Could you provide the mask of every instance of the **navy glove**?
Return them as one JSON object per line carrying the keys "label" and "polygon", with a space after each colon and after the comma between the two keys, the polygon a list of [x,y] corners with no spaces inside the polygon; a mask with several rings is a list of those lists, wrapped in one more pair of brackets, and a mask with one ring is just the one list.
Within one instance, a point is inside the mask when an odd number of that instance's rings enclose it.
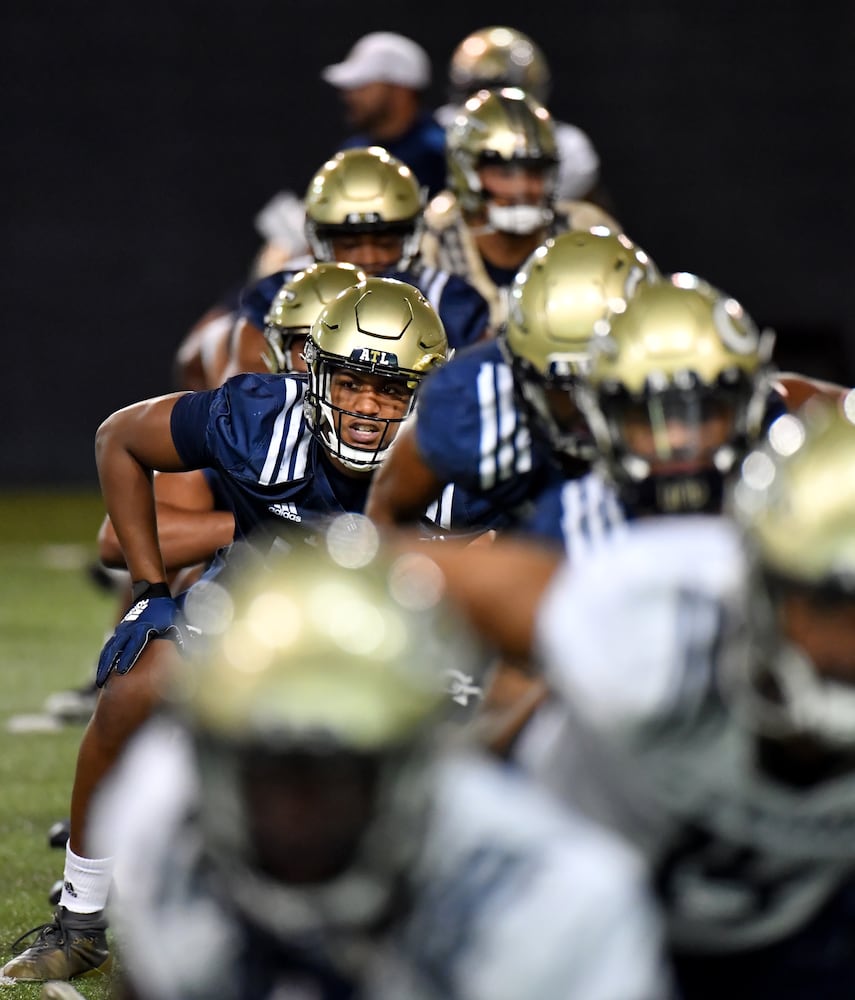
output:
{"label": "navy glove", "polygon": [[145,588],[116,627],[113,634],[103,648],[99,658],[96,676],[96,682],[99,687],[105,683],[113,668],[120,674],[127,673],[134,665],[149,641],[154,638],[167,637],[173,639],[183,650],[184,640],[176,621],[179,611],[178,606],[169,594],[168,588],[162,584],[155,584]]}

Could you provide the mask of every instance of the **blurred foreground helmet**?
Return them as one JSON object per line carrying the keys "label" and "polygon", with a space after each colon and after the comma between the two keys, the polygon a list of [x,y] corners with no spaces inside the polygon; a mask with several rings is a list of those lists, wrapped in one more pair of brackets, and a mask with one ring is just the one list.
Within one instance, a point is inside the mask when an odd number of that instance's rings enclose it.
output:
{"label": "blurred foreground helmet", "polygon": [[[445,362],[448,349],[447,338],[441,320],[419,290],[413,286],[392,278],[370,277],[337,297],[319,314],[304,348],[309,374],[309,387],[305,399],[307,419],[314,435],[328,451],[345,466],[356,471],[371,471],[381,463],[401,424],[413,410],[418,383],[428,373]],[[342,433],[342,418],[361,415],[337,406],[333,401],[333,379],[343,371],[377,375],[398,381],[407,401],[406,411],[398,418],[371,417],[373,422],[383,425],[383,431],[375,446],[361,448],[345,444]]]}
{"label": "blurred foreground helmet", "polygon": [[399,235],[403,242],[398,269],[405,269],[417,252],[421,236],[424,199],[415,177],[409,167],[380,147],[368,147],[341,151],[327,161],[311,180],[305,197],[306,238],[317,260],[334,260],[331,238],[340,236],[370,233]]}
{"label": "blurred foreground helmet", "polygon": [[452,54],[449,70],[449,78],[452,100],[459,103],[478,90],[513,86],[524,90],[543,103],[548,98],[550,71],[544,54],[531,38],[522,32],[506,26],[492,26],[475,31],[462,40]]}
{"label": "blurred foreground helmet", "polygon": [[548,240],[531,255],[516,277],[510,289],[509,320],[500,341],[514,374],[515,389],[532,423],[557,454],[587,459],[593,458],[593,444],[584,419],[576,409],[575,389],[590,369],[590,345],[596,323],[606,318],[613,310],[623,310],[639,285],[655,280],[658,272],[649,257],[626,236],[602,230],[568,231]]}
{"label": "blurred foreground helmet", "polygon": [[[498,91],[480,91],[466,101],[447,130],[447,155],[450,187],[465,212],[476,213],[490,205],[490,191],[485,191],[478,170],[485,166],[519,167],[543,173],[545,181],[544,202],[539,205],[510,206],[511,210],[524,210],[526,226],[524,230],[530,232],[551,222],[558,157],[553,119],[544,106],[521,90],[514,88],[505,88]],[[497,218],[490,223],[504,232],[502,221]]]}
{"label": "blurred foreground helmet", "polygon": [[347,263],[319,262],[311,265],[283,284],[273,300],[265,319],[264,335],[268,346],[265,362],[272,373],[295,371],[293,351],[295,337],[300,339],[298,351],[302,351],[302,343],[308,335],[315,320],[323,309],[341,292],[364,280],[367,276],[355,266]]}
{"label": "blurred foreground helmet", "polygon": [[750,660],[746,668],[729,678],[744,682],[736,688],[741,706],[760,733],[786,744],[791,774],[797,764],[805,774],[817,773],[818,746],[824,748],[821,760],[826,769],[844,763],[851,769],[855,764],[855,424],[855,394],[847,396],[844,410],[812,400],[796,415],[782,415],[770,427],[765,445],[746,456],[731,497],[730,510],[744,534],[751,567],[749,637]]}
{"label": "blurred foreground helmet", "polygon": [[600,454],[600,465],[631,512],[677,513],[720,509],[725,479],[761,429],[769,388],[769,363],[774,337],[768,332],[761,334],[740,304],[692,274],[677,274],[652,284],[640,286],[624,310],[598,325],[592,344],[591,368],[578,396]]}
{"label": "blurred foreground helmet", "polygon": [[429,804],[428,774],[440,737],[438,729],[450,708],[445,669],[452,664],[468,671],[480,660],[480,647],[444,601],[444,581],[436,565],[421,554],[393,558],[380,551],[376,528],[360,515],[336,518],[318,544],[272,554],[262,565],[250,560],[227,589],[214,582],[206,598],[215,605],[219,632],[176,678],[175,708],[187,723],[199,760],[203,837],[220,885],[252,921],[293,942],[297,934],[374,925],[393,904],[401,878],[418,853]]}

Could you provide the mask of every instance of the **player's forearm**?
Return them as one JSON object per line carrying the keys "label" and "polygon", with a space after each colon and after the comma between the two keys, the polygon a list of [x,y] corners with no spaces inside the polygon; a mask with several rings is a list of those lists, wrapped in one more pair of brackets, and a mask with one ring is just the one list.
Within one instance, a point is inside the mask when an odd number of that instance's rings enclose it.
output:
{"label": "player's forearm", "polygon": [[404,429],[393,446],[387,459],[374,475],[366,503],[365,514],[379,525],[388,526],[412,523],[420,519],[429,505],[441,495],[444,484],[434,473],[420,455],[413,434],[409,429]]}
{"label": "player's forearm", "polygon": [[97,456],[99,477],[105,506],[121,552],[133,580],[162,581],[166,579],[166,571],[159,548],[151,470],[145,468],[128,452],[108,439],[104,439],[99,431]]}
{"label": "player's forearm", "polygon": [[229,511],[188,511],[157,505],[157,518],[160,547],[166,569],[170,572],[210,560],[218,549],[231,543],[234,535],[234,517]]}
{"label": "player's forearm", "polygon": [[[234,528],[234,518],[230,512],[220,511],[199,511],[183,510],[158,503],[156,509],[159,543],[166,571],[171,572],[209,560],[218,549],[229,544],[233,540]],[[98,538],[99,558],[109,568],[126,568],[125,556],[111,521],[108,517],[102,525]]]}
{"label": "player's forearm", "polygon": [[133,580],[164,581],[166,573],[159,547],[153,483],[153,470],[180,471],[183,466],[173,444],[170,428],[170,417],[177,395],[141,402],[114,413],[103,422],[97,431],[95,445],[96,462],[104,502]]}

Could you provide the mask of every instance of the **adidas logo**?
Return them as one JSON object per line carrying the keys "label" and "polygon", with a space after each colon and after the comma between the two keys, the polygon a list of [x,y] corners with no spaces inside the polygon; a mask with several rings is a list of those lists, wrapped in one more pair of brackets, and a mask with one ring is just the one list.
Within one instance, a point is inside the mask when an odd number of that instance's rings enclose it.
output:
{"label": "adidas logo", "polygon": [[292,503],[277,503],[269,506],[268,510],[275,515],[298,523],[302,521],[301,515],[297,512],[297,508]]}
{"label": "adidas logo", "polygon": [[63,885],[65,892],[73,898],[77,898],[77,893],[74,888],[72,883],[69,881],[65,881]]}

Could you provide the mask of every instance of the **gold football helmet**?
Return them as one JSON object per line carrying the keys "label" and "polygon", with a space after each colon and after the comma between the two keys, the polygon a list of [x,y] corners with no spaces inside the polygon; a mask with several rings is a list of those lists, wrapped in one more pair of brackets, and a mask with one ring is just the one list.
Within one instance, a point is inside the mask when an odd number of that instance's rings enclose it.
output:
{"label": "gold football helmet", "polygon": [[518,87],[542,102],[547,100],[550,82],[550,70],[543,52],[529,36],[516,29],[504,26],[492,26],[475,31],[461,41],[452,54],[449,70],[452,100],[459,102],[479,90],[506,87]]}
{"label": "gold football helmet", "polygon": [[474,213],[482,210],[490,194],[483,189],[478,168],[490,164],[519,165],[543,170],[547,177],[547,204],[541,210],[540,224],[551,222],[558,154],[553,121],[548,109],[519,88],[504,88],[497,91],[482,90],[468,98],[447,130],[447,156],[450,187],[464,211]]}
{"label": "gold football helmet", "polygon": [[598,324],[592,343],[591,368],[577,395],[597,445],[600,465],[631,510],[668,513],[720,508],[724,480],[761,428],[770,386],[770,357],[774,338],[770,331],[762,334],[740,304],[692,274],[678,274],[639,288],[625,308]]}
{"label": "gold football helmet", "polygon": [[364,280],[367,276],[353,265],[345,263],[318,262],[309,266],[284,283],[274,298],[265,319],[264,335],[268,346],[265,362],[272,373],[295,372],[292,350],[296,337],[300,340],[300,349],[319,313],[341,292]]}
{"label": "gold football helmet", "polygon": [[219,625],[176,675],[171,704],[188,729],[199,762],[202,841],[222,886],[238,907],[272,933],[293,940],[295,933],[367,927],[385,910],[398,879],[416,855],[430,796],[428,778],[445,720],[453,724],[455,708],[448,694],[450,666],[481,673],[482,648],[444,598],[444,581],[436,565],[425,555],[393,557],[382,551],[374,524],[359,515],[341,515],[310,546],[303,544],[260,558],[245,553],[226,590],[218,581],[207,585],[212,614],[199,607],[196,612]]}
{"label": "gold football helmet", "polygon": [[513,370],[516,392],[532,423],[557,454],[589,459],[594,455],[590,433],[575,404],[575,389],[590,367],[590,344],[596,322],[605,319],[612,310],[622,310],[640,284],[652,282],[659,274],[650,258],[625,235],[599,229],[561,233],[538,248],[521,268],[510,289],[509,320],[499,340]]}
{"label": "gold football helmet", "polygon": [[786,766],[790,779],[809,778],[845,763],[836,753],[844,750],[851,770],[855,748],[855,403],[855,393],[848,394],[841,409],[827,402],[811,401],[796,414],[783,414],[770,426],[763,445],[746,455],[727,507],[742,530],[749,558],[749,661],[728,674],[730,692],[740,696],[736,702],[761,735],[781,744],[772,758],[765,743],[766,759]]}
{"label": "gold football helmet", "polygon": [[343,150],[327,161],[311,180],[305,197],[306,237],[315,258],[322,261],[334,260],[330,239],[337,235],[365,233],[398,233],[403,239],[402,257],[397,266],[404,270],[418,251],[423,225],[424,196],[410,168],[379,146]]}
{"label": "gold football helmet", "polygon": [[[414,408],[417,386],[423,377],[447,360],[448,345],[444,327],[436,312],[416,287],[392,278],[370,277],[337,296],[320,314],[313,325],[304,348],[310,381],[305,400],[307,420],[316,438],[343,465],[355,471],[371,471],[381,463],[399,428]],[[342,437],[342,418],[359,415],[335,405],[333,401],[333,378],[343,370],[382,376],[398,384],[407,397],[406,411],[398,418],[371,418],[374,423],[383,425],[383,432],[375,445],[365,448],[346,444]]]}

